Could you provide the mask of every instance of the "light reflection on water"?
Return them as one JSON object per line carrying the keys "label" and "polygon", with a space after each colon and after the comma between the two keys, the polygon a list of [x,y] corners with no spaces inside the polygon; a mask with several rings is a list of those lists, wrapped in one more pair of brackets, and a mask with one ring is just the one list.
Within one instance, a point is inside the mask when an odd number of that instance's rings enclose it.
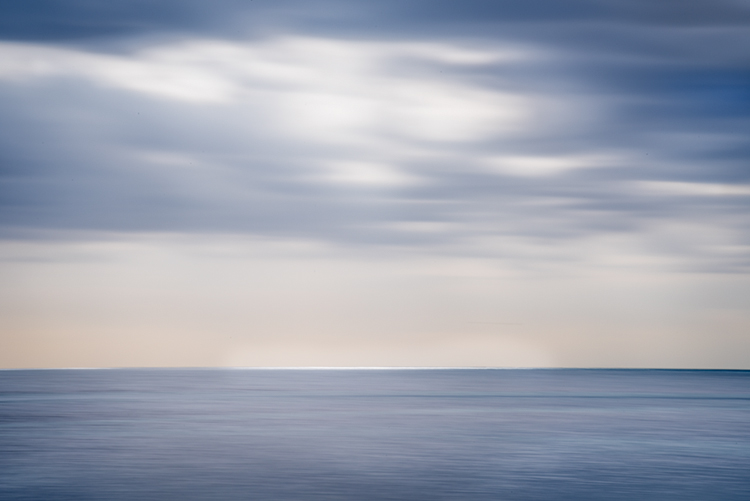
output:
{"label": "light reflection on water", "polygon": [[7,500],[455,500],[750,500],[750,371],[553,370],[287,370],[133,369],[129,370],[0,371],[0,499]]}

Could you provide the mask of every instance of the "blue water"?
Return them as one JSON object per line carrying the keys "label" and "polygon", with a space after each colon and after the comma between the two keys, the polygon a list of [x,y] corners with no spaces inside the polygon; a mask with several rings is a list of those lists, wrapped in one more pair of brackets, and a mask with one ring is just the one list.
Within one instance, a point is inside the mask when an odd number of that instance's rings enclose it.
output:
{"label": "blue water", "polygon": [[549,370],[132,370],[0,371],[0,500],[15,500],[474,500],[735,500],[750,501],[750,371]]}

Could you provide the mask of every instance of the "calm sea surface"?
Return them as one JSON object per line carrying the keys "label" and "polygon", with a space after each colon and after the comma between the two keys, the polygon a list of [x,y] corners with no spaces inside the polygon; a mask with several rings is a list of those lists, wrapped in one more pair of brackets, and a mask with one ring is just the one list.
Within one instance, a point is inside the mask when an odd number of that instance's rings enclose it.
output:
{"label": "calm sea surface", "polygon": [[363,500],[660,500],[750,500],[750,371],[571,370],[135,370],[82,370],[0,371],[0,500]]}

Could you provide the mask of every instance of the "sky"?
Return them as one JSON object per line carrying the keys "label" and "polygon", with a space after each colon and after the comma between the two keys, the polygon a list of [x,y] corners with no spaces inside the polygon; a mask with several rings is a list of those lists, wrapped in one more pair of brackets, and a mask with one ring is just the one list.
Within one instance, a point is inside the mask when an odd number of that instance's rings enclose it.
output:
{"label": "sky", "polygon": [[628,367],[750,369],[750,0],[429,0],[213,0],[29,0],[0,2],[0,368],[270,366]]}

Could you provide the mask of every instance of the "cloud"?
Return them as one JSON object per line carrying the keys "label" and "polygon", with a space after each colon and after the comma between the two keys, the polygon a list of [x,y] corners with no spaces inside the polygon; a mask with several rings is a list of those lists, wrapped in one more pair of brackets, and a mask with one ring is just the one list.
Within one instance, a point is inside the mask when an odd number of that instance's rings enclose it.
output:
{"label": "cloud", "polygon": [[642,187],[649,191],[662,194],[692,196],[750,196],[750,186],[746,185],[734,185],[714,183],[678,182],[661,181],[646,181],[641,184]]}
{"label": "cloud", "polygon": [[[229,80],[190,61],[185,61],[180,52],[172,51],[157,51],[133,58],[119,57],[51,47],[19,44],[7,44],[0,48],[4,55],[0,70],[0,78],[21,83],[34,79],[69,76],[82,78],[103,85],[186,102],[223,102],[228,100],[234,88]],[[191,53],[200,57],[201,47],[196,47]]]}
{"label": "cloud", "polygon": [[[328,191],[343,185],[381,187],[430,181],[408,165],[415,160],[458,149],[463,145],[528,126],[529,100],[520,94],[480,86],[457,74],[441,75],[435,65],[446,68],[445,55],[454,67],[481,66],[508,60],[508,51],[431,43],[366,42],[288,37],[256,43],[194,40],[149,48],[126,57],[16,43],[0,47],[6,58],[0,76],[8,82],[10,91],[35,93],[34,87],[52,97],[72,79],[90,90],[76,96],[75,109],[39,109],[40,114],[50,113],[41,121],[69,123],[73,128],[64,146],[68,155],[78,148],[84,164],[105,177],[154,178],[172,185],[220,205],[230,198],[240,205],[254,182],[265,183],[264,192],[283,191],[290,197],[303,186],[315,197],[316,185],[329,184]],[[115,127],[128,129],[141,113],[153,122],[142,122],[152,135],[127,146],[115,129],[93,132],[105,136],[92,145],[88,122],[77,119],[83,109],[100,121],[116,121]],[[80,168],[71,157],[61,165],[39,165],[44,177]],[[227,193],[210,195],[206,187],[223,185]],[[215,121],[213,130],[201,130],[205,119]],[[406,60],[424,64],[418,71],[406,66]],[[121,110],[117,97],[131,105]],[[107,155],[107,166],[101,165],[101,154]],[[201,134],[199,147],[190,140]],[[48,133],[57,134],[54,123]],[[159,130],[158,122],[168,125]]]}
{"label": "cloud", "polygon": [[[568,250],[600,238],[627,238],[661,256],[667,247],[682,266],[745,269],[740,255],[749,236],[740,216],[746,209],[748,116],[743,107],[749,98],[742,48],[748,41],[742,4],[691,2],[687,8],[606,1],[489,4],[475,1],[459,8],[447,3],[407,5],[388,3],[357,13],[362,3],[283,4],[219,2],[209,14],[200,2],[188,2],[180,15],[175,4],[163,1],[150,10],[117,2],[105,10],[69,2],[59,20],[18,7],[13,15],[24,20],[14,32],[5,24],[7,42],[0,43],[0,93],[3,171],[0,178],[2,233],[8,237],[42,231],[233,233],[311,239],[347,246],[416,246],[436,252],[533,256],[532,260],[564,259]],[[697,245],[662,246],[652,227],[687,228],[686,222],[722,229],[721,246]],[[244,32],[238,26],[257,14],[257,19],[276,19],[265,32],[249,21]],[[96,29],[61,21],[81,12]],[[380,28],[358,29],[377,18]]]}
{"label": "cloud", "polygon": [[536,365],[622,367],[746,367],[750,257],[750,76],[747,70],[750,16],[747,2],[732,0],[578,0],[428,1],[296,0],[29,1],[0,3],[0,325],[4,337],[0,366],[239,365]]}

